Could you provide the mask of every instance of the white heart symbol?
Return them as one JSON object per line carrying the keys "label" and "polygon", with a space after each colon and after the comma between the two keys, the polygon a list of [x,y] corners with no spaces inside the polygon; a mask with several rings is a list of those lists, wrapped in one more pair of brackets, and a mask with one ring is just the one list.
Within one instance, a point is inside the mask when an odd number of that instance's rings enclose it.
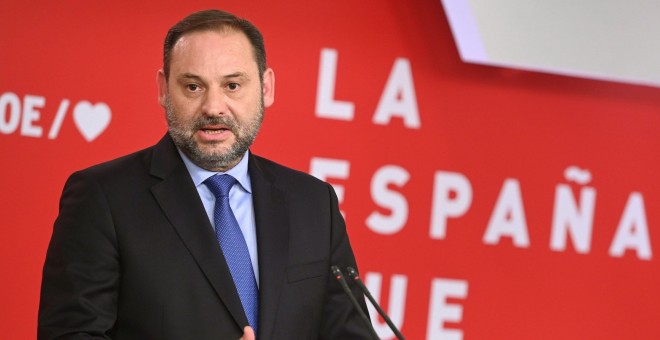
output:
{"label": "white heart symbol", "polygon": [[85,139],[90,142],[97,138],[109,125],[111,118],[111,109],[104,103],[98,103],[93,105],[87,101],[81,101],[75,106],[73,114],[74,116],[74,121],[78,129]]}

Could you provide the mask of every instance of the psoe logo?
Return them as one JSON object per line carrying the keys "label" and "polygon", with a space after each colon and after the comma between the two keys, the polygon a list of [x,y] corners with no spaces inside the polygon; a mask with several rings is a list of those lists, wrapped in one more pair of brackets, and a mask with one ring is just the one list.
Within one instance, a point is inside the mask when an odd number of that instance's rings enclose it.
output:
{"label": "psoe logo", "polygon": [[[9,91],[0,95],[0,133],[8,135],[18,133],[22,136],[40,138],[44,137],[44,128],[40,123],[42,112],[46,104],[46,98],[38,95],[25,95],[22,99],[16,94]],[[109,126],[112,116],[111,108],[105,103],[101,102],[94,103],[82,99],[73,106],[73,121],[76,127],[86,141],[91,142],[100,136]],[[71,105],[70,99],[62,99],[53,120],[48,128],[47,139],[54,139],[58,137],[62,125]]]}

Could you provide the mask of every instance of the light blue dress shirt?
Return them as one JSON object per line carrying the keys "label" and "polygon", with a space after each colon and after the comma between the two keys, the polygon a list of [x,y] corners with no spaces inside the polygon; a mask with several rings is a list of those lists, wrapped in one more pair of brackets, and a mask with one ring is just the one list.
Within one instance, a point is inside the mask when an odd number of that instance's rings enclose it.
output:
{"label": "light blue dress shirt", "polygon": [[216,174],[226,174],[230,175],[236,179],[237,183],[230,189],[229,196],[230,205],[239,225],[247,245],[251,260],[257,285],[259,285],[259,278],[256,231],[252,195],[251,183],[248,171],[248,165],[249,151],[247,151],[239,163],[234,167],[225,172],[215,172],[204,169],[191,162],[179,149],[179,153],[194,183],[202,201],[211,225],[215,228],[214,217],[215,197],[203,182],[208,178]]}

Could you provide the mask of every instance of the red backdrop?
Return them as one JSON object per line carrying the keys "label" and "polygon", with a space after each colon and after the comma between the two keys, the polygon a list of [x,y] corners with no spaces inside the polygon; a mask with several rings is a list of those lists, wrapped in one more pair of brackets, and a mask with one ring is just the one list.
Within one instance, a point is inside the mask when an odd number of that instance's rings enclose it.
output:
{"label": "red backdrop", "polygon": [[[660,339],[657,317],[660,313],[660,268],[656,260],[660,241],[660,158],[660,89],[463,64],[460,60],[440,1],[314,2],[295,0],[284,3],[205,1],[118,2],[52,1],[5,3],[0,14],[0,182],[1,231],[0,332],[7,339],[35,338],[41,270],[62,186],[70,172],[154,144],[165,132],[164,116],[156,100],[156,70],[161,67],[161,44],[167,29],[190,11],[219,7],[250,19],[264,31],[270,65],[276,71],[276,103],[269,111],[253,152],[326,178],[344,195],[341,204],[363,276],[409,339],[607,339]],[[383,338],[382,320],[375,321]]]}

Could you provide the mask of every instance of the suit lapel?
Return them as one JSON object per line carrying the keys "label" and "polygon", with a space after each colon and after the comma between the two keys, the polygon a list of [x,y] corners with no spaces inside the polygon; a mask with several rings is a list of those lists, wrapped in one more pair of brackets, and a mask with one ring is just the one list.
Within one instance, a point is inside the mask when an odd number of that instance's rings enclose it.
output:
{"label": "suit lapel", "polygon": [[151,188],[152,193],[166,216],[193,257],[235,320],[238,327],[242,329],[248,323],[229,270],[193,182],[170,137],[166,135],[155,147],[151,167],[151,174],[163,180]]}
{"label": "suit lapel", "polygon": [[284,195],[282,191],[273,184],[273,180],[262,161],[257,157],[251,155],[248,166],[251,181],[257,234],[260,283],[259,338],[268,340],[276,323],[276,314],[281,290],[286,278],[286,265],[288,258],[288,248],[289,232]]}

